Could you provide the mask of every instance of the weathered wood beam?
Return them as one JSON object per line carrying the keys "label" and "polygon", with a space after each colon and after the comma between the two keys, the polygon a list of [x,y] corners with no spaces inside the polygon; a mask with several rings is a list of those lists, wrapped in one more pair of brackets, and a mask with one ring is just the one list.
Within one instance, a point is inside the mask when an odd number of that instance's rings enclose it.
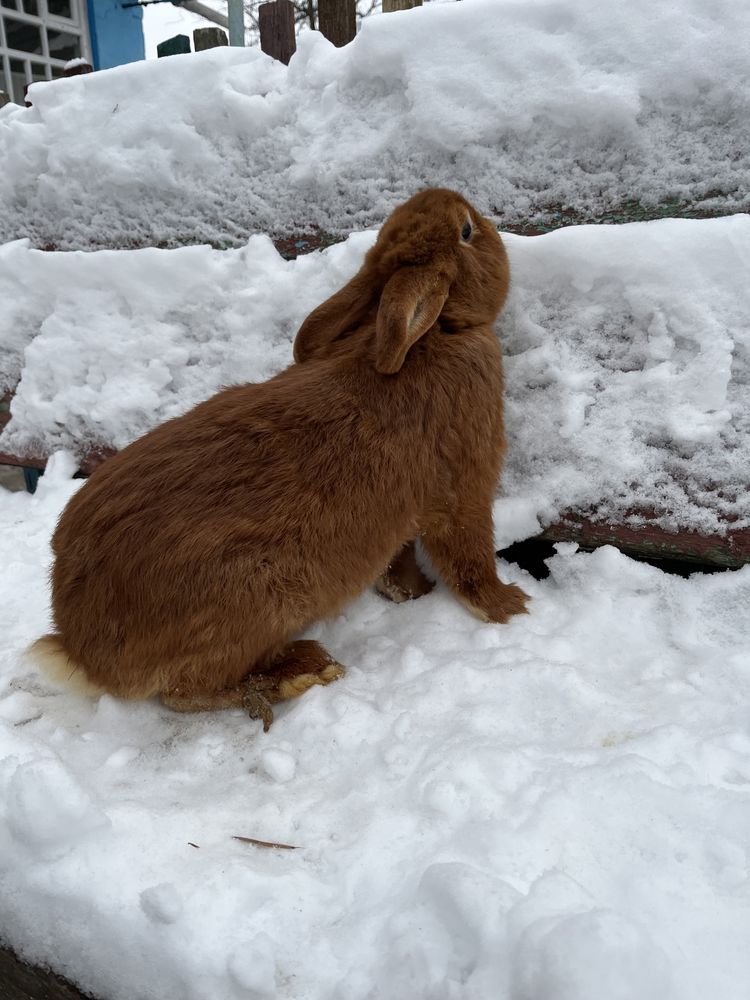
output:
{"label": "weathered wood beam", "polygon": [[[603,545],[612,545],[627,554],[655,560],[675,560],[727,568],[738,568],[750,562],[750,529],[729,530],[726,535],[703,535],[685,528],[673,533],[652,524],[636,526],[599,521],[573,514],[567,514],[540,534],[537,539],[553,542],[573,541],[585,549],[594,549]],[[46,459],[35,456],[21,456],[0,452],[0,464],[42,470],[46,467]],[[101,449],[86,454],[80,461],[79,469],[82,474],[88,476],[108,458],[116,453],[114,449]]]}
{"label": "weathered wood beam", "polygon": [[353,40],[356,34],[356,0],[319,0],[318,7],[319,28],[322,34],[337,47],[341,47]]}
{"label": "weathered wood beam", "polygon": [[260,37],[260,45],[263,52],[287,65],[296,50],[294,7],[291,0],[273,0],[270,2],[261,4],[258,10]]}
{"label": "weathered wood beam", "polygon": [[191,52],[191,46],[190,39],[187,35],[179,34],[157,44],[157,56],[160,58],[178,54],[185,54]]}
{"label": "weathered wood beam", "polygon": [[53,972],[24,962],[10,949],[0,946],[0,995],[3,1000],[87,1000],[86,996],[70,983]]}
{"label": "weathered wood beam", "polygon": [[193,30],[193,41],[194,51],[204,51],[211,48],[217,47],[228,46],[229,42],[226,32],[220,27],[215,26],[197,28]]}
{"label": "weathered wood beam", "polygon": [[576,542],[584,548],[591,549],[604,545],[613,545],[625,553],[652,559],[666,560],[670,559],[735,568],[750,562],[750,529],[729,530],[726,535],[703,535],[691,530],[683,529],[673,533],[653,524],[646,523],[636,526],[594,520],[583,516],[569,514],[540,534],[542,539],[555,542],[566,541]]}
{"label": "weathered wood beam", "polygon": [[383,13],[412,9],[419,6],[422,6],[423,0],[382,0],[382,9]]}

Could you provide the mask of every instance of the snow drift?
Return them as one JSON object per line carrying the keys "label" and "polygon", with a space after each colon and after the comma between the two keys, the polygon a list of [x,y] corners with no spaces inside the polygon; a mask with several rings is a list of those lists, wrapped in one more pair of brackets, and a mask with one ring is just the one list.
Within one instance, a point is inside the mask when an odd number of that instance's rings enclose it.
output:
{"label": "snow drift", "polygon": [[242,245],[250,233],[299,231],[316,225],[338,234],[380,223],[392,208],[422,186],[460,186],[477,206],[505,225],[543,219],[554,209],[573,207],[579,219],[636,200],[647,207],[663,201],[688,202],[695,208],[737,211],[750,206],[750,72],[746,41],[750,34],[750,6],[731,0],[630,0],[465,0],[367,19],[355,41],[338,51],[316,32],[303,35],[288,69],[254,50],[218,49],[32,86],[30,110],[8,105],[0,114],[0,242],[22,237],[60,249],[211,242],[218,246]]}

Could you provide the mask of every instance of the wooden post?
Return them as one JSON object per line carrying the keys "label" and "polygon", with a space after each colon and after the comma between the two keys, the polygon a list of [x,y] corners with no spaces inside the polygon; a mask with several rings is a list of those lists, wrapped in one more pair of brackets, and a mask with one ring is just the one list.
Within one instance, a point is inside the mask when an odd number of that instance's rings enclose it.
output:
{"label": "wooden post", "polygon": [[326,38],[339,48],[353,40],[356,34],[356,0],[318,0],[318,8],[319,28]]}
{"label": "wooden post", "polygon": [[157,45],[157,54],[159,58],[176,54],[190,53],[191,49],[190,40],[187,35],[179,34]]}
{"label": "wooden post", "polygon": [[68,77],[92,73],[94,68],[87,61],[80,59],[72,60],[63,68],[63,76]]}
{"label": "wooden post", "polygon": [[272,57],[284,63],[288,64],[296,49],[294,7],[291,0],[271,0],[273,1],[261,4],[258,11],[260,35],[260,43],[262,51]]}
{"label": "wooden post", "polygon": [[382,10],[384,13],[411,9],[422,5],[423,0],[382,0]]}
{"label": "wooden post", "polygon": [[193,42],[194,52],[203,51],[211,48],[225,46],[229,45],[227,34],[219,27],[201,27],[193,30]]}

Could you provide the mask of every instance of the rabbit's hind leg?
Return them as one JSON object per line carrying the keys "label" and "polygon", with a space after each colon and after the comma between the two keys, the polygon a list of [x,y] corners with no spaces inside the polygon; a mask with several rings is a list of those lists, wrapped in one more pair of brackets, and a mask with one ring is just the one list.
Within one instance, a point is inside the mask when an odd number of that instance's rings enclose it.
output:
{"label": "rabbit's hind leg", "polygon": [[243,707],[244,686],[239,686],[232,689],[226,689],[214,692],[209,691],[201,692],[184,693],[178,689],[160,693],[159,698],[164,705],[174,711],[184,713],[193,713]]}
{"label": "rabbit's hind leg", "polygon": [[264,731],[268,731],[273,719],[272,704],[299,696],[314,685],[326,685],[344,675],[346,669],[332,657],[318,642],[311,640],[298,640],[285,647],[281,653],[259,672],[252,671],[238,686],[217,691],[201,691],[183,692],[178,688],[162,692],[159,697],[165,706],[179,712],[200,712],[240,707],[245,709],[251,718],[263,720]]}
{"label": "rabbit's hind leg", "polygon": [[415,542],[411,541],[404,546],[394,557],[388,566],[376,581],[375,587],[379,594],[396,603],[400,603],[415,599],[430,593],[434,587],[434,583],[427,578],[417,562],[415,546]]}

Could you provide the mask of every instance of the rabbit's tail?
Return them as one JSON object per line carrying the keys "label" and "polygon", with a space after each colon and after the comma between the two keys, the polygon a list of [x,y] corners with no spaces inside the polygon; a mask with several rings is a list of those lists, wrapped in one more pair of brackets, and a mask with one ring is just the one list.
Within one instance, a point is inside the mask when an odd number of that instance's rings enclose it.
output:
{"label": "rabbit's tail", "polygon": [[35,641],[26,651],[26,655],[43,674],[57,686],[88,697],[98,697],[106,691],[89,680],[83,668],[72,660],[66,651],[58,634],[47,634]]}

